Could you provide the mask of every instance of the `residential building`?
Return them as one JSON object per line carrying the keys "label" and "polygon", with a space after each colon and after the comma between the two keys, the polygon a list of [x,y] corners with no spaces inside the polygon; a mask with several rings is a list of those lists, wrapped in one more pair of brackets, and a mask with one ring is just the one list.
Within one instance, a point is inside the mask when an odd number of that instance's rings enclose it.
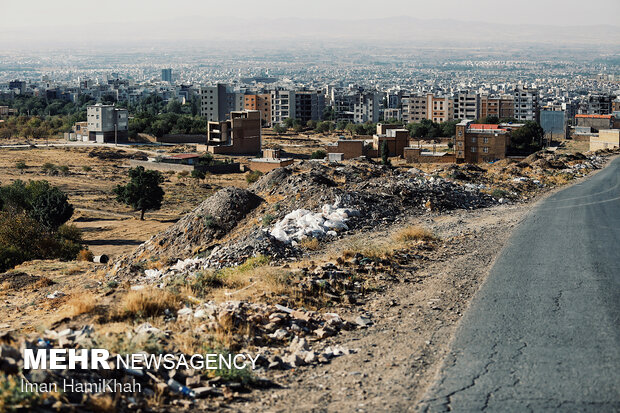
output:
{"label": "residential building", "polygon": [[386,145],[389,151],[389,156],[404,156],[404,148],[408,146],[410,135],[409,131],[407,129],[403,129],[401,125],[389,125],[377,124],[377,133],[373,137],[373,148],[376,152],[378,156],[382,155],[383,146]]}
{"label": "residential building", "polygon": [[263,158],[254,158],[250,160],[250,169],[254,171],[259,171],[263,173],[267,173],[275,169],[288,166],[294,163],[294,158],[282,158],[280,149],[263,149]]}
{"label": "residential building", "polygon": [[435,96],[431,93],[428,93],[426,106],[427,112],[427,118],[435,122],[440,123],[445,122],[454,118],[454,101],[450,97],[446,96]]}
{"label": "residential building", "polygon": [[514,118],[520,121],[534,121],[539,122],[539,93],[537,89],[524,87],[517,87],[514,91]]}
{"label": "residential building", "polygon": [[299,120],[304,124],[311,120],[317,121],[322,120],[325,107],[325,96],[322,90],[311,91],[303,90],[299,90],[295,92],[295,119]]}
{"label": "residential building", "polygon": [[575,127],[588,128],[593,132],[597,132],[602,129],[612,129],[617,128],[617,122],[614,116],[610,115],[581,114],[580,114],[575,116]]}
{"label": "residential building", "polygon": [[327,144],[326,151],[330,154],[340,154],[340,160],[352,159],[368,155],[367,154],[367,145],[365,140],[355,139],[340,139],[336,142]]}
{"label": "residential building", "polygon": [[267,93],[262,94],[246,94],[244,97],[244,110],[258,110],[261,114],[261,118],[262,126],[271,126],[271,94]]}
{"label": "residential building", "polygon": [[510,95],[505,95],[493,97],[486,95],[481,95],[479,105],[479,114],[477,118],[485,118],[489,116],[497,116],[499,119],[514,118],[514,97]]}
{"label": "residential building", "polygon": [[505,158],[510,141],[510,135],[508,130],[496,124],[475,124],[470,120],[465,120],[456,125],[456,144],[455,148],[456,154],[456,162],[474,163],[487,162]]}
{"label": "residential building", "polygon": [[87,107],[87,128],[89,135],[89,140],[101,143],[126,141],[128,137],[128,109],[117,108],[113,105],[107,105],[97,104]]}
{"label": "residential building", "polygon": [[273,90],[271,93],[271,124],[273,125],[282,123],[286,118],[295,118],[295,110],[296,100],[294,91],[286,90]]}
{"label": "residential building", "polygon": [[384,120],[395,119],[393,120],[401,121],[402,119],[401,109],[393,108],[386,108],[383,113],[384,115],[383,116]]}
{"label": "residential building", "polygon": [[613,102],[616,96],[611,95],[599,94],[592,94],[589,95],[586,103],[587,105],[586,113],[594,115],[607,115],[613,113]]}
{"label": "residential building", "polygon": [[218,84],[213,86],[202,86],[198,88],[197,92],[200,99],[200,108],[201,116],[206,117],[208,121],[212,121],[217,122],[225,120],[226,116],[229,112],[226,85],[222,84]]}
{"label": "residential building", "polygon": [[261,150],[261,118],[260,111],[256,110],[252,111],[244,110],[231,112],[228,119],[224,121],[209,121],[207,125],[207,151],[216,154],[258,154]]}
{"label": "residential building", "polygon": [[454,111],[454,119],[475,119],[479,118],[479,114],[480,98],[478,94],[467,91],[460,91],[455,94],[453,107]]}
{"label": "residential building", "polygon": [[406,95],[402,97],[402,119],[404,123],[415,123],[419,122],[423,119],[427,119],[427,96],[419,94],[412,94],[410,95]]}
{"label": "residential building", "polygon": [[363,123],[370,122],[375,123],[379,121],[380,94],[375,92],[367,92],[361,91],[355,95],[354,108],[353,106],[354,118],[353,116],[354,123]]}
{"label": "residential building", "polygon": [[172,81],[172,69],[170,68],[165,68],[167,69],[162,69],[161,74],[161,79],[163,82],[167,82],[171,83]]}

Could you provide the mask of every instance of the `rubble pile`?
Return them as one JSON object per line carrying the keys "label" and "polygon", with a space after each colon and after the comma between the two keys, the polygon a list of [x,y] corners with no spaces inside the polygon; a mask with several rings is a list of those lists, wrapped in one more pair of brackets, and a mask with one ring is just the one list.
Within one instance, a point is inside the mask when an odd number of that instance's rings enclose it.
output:
{"label": "rubble pile", "polygon": [[318,238],[322,238],[326,236],[337,236],[336,231],[348,229],[346,222],[352,216],[360,216],[359,211],[345,208],[339,208],[339,199],[332,205],[327,204],[322,207],[321,212],[314,213],[305,209],[300,209],[290,212],[281,220],[277,222],[271,230],[270,234],[279,241],[286,243],[298,241],[307,237]]}
{"label": "rubble pile", "polygon": [[[210,399],[218,398],[228,400],[252,387],[264,387],[274,385],[271,381],[261,376],[269,370],[280,370],[321,363],[327,363],[333,358],[356,351],[344,347],[327,345],[321,341],[336,334],[343,329],[364,328],[372,323],[369,318],[360,316],[350,322],[333,313],[319,314],[313,311],[299,310],[280,305],[255,304],[242,301],[230,301],[219,304],[208,302],[192,307],[183,307],[167,319],[175,321],[188,332],[251,331],[242,344],[253,348],[239,346],[230,351],[250,355],[255,361],[255,369],[240,375],[232,374],[227,370],[199,370],[188,368],[167,369],[162,364],[136,370],[117,363],[116,353],[111,352],[108,362],[113,369],[84,370],[80,369],[48,370],[24,370],[23,349],[85,349],[102,347],[102,336],[89,325],[76,329],[46,330],[41,336],[22,338],[18,342],[7,333],[0,337],[0,374],[21,377],[31,383],[56,383],[60,389],[65,382],[80,383],[96,383],[107,380],[124,385],[134,382],[140,383],[140,393],[126,392],[112,394],[116,409],[129,410],[148,407],[149,400],[158,393],[162,407],[185,400],[186,406],[207,407]],[[128,343],[149,343],[159,350],[146,352],[146,354],[171,354],[175,363],[183,359],[188,360],[193,355],[180,353],[174,342],[175,331],[163,330],[145,322],[122,335]],[[91,407],[99,392],[81,392],[76,390],[58,394],[49,393],[45,398],[31,401],[40,407],[59,410]],[[251,329],[240,329],[248,325]]]}
{"label": "rubble pile", "polygon": [[130,256],[116,262],[113,274],[121,274],[135,272],[136,268],[130,268],[141,261],[152,259],[169,261],[169,265],[188,258],[193,258],[201,248],[209,247],[214,241],[225,235],[262,202],[262,198],[251,192],[240,188],[228,187],[219,191],[204,201],[194,210],[182,218],[176,223],[139,246]]}
{"label": "rubble pile", "polygon": [[[371,230],[426,211],[444,211],[462,208],[471,209],[486,207],[496,204],[497,199],[481,191],[482,186],[471,183],[460,184],[436,175],[426,174],[417,170],[404,171],[366,162],[352,162],[346,165],[335,166],[314,162],[303,162],[297,165],[277,169],[265,175],[246,190],[235,188],[226,188],[204,201],[200,206],[171,227],[140,246],[132,255],[116,263],[113,273],[124,276],[144,272],[144,265],[149,259],[168,260],[154,269],[147,269],[147,277],[154,281],[171,274],[193,269],[237,265],[254,256],[265,255],[278,261],[300,256],[302,252],[296,244],[305,237],[330,240],[358,231]],[[179,260],[199,258],[188,268],[179,269]],[[474,166],[468,166],[472,172],[479,173]],[[262,220],[266,215],[271,219],[267,221]]]}

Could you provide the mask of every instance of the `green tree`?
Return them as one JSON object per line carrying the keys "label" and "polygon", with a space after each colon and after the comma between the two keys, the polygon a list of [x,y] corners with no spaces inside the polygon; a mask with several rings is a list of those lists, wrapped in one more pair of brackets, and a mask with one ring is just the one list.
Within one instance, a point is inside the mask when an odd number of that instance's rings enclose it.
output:
{"label": "green tree", "polygon": [[280,124],[278,124],[276,123],[273,127],[273,131],[277,134],[279,135],[285,132],[286,130],[286,128]]}
{"label": "green tree", "polygon": [[284,119],[282,123],[283,123],[286,128],[291,128],[294,126],[295,122],[295,120],[291,118],[288,118]]}
{"label": "green tree", "polygon": [[522,127],[512,131],[510,139],[510,147],[518,151],[534,151],[539,150],[542,146],[542,140],[544,136],[544,131],[540,125],[533,121],[526,121]]}
{"label": "green tree", "polygon": [[163,176],[158,171],[146,170],[141,166],[129,169],[129,174],[130,182],[123,186],[119,185],[113,190],[117,197],[117,201],[124,203],[130,206],[136,211],[141,211],[140,219],[144,221],[144,215],[147,210],[156,210],[160,209],[163,200],[164,192],[160,185],[164,180]]}
{"label": "green tree", "polygon": [[387,140],[384,140],[382,145],[381,148],[381,154],[382,164],[385,165],[389,165],[391,164],[389,158],[389,150]]}
{"label": "green tree", "polygon": [[324,150],[320,149],[315,151],[311,154],[311,159],[323,159],[327,156],[327,152]]}
{"label": "green tree", "polygon": [[70,219],[74,212],[74,208],[68,201],[67,195],[57,188],[58,187],[49,187],[34,197],[31,204],[31,216],[44,226],[51,231],[56,231],[59,227]]}

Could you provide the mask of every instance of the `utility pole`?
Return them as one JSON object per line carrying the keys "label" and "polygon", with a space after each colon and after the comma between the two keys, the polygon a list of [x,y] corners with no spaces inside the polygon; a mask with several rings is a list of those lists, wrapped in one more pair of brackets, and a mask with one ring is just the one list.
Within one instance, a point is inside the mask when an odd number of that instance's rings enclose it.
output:
{"label": "utility pole", "polygon": [[117,131],[117,124],[115,121],[115,146],[118,146]]}

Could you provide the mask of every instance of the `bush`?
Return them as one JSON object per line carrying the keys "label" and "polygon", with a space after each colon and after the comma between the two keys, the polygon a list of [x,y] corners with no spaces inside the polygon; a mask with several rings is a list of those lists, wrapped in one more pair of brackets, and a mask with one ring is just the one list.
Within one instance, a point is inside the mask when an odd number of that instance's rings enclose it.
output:
{"label": "bush", "polygon": [[92,167],[88,166],[82,166],[82,170],[85,172],[89,172],[92,171]]}
{"label": "bush", "polygon": [[311,155],[311,159],[323,159],[327,156],[327,152],[324,150],[315,150]]}
{"label": "bush", "polygon": [[436,240],[436,238],[431,232],[426,229],[420,227],[414,226],[409,227],[405,228],[398,232],[396,237],[398,241],[405,242],[415,241],[419,241],[430,242]]}
{"label": "bush", "polygon": [[64,165],[58,167],[58,171],[59,171],[61,175],[66,176],[69,174],[70,170],[68,166]]}
{"label": "bush", "polygon": [[81,249],[83,250],[80,250],[77,256],[77,260],[79,261],[92,262],[94,258],[94,254],[89,250],[85,249]]}
{"label": "bush", "polygon": [[55,164],[48,162],[47,162],[42,165],[42,171],[44,174],[51,175],[57,175],[58,173],[58,169]]}
{"label": "bush", "polygon": [[206,176],[205,172],[201,170],[195,169],[191,171],[191,177],[195,179],[200,180],[204,179]]}
{"label": "bush", "polygon": [[130,317],[149,317],[163,315],[166,310],[176,311],[180,307],[180,303],[176,295],[168,291],[155,288],[144,288],[140,290],[130,290],[123,298],[121,304],[121,316]]}
{"label": "bush", "polygon": [[273,222],[275,218],[273,215],[269,214],[265,214],[262,218],[262,225],[264,226],[268,226]]}
{"label": "bush", "polygon": [[27,167],[26,163],[23,161],[17,161],[15,165],[17,169],[21,172],[28,168]]}
{"label": "bush", "polygon": [[262,172],[258,171],[251,171],[246,174],[246,181],[251,184],[252,183],[256,182],[263,174]]}

